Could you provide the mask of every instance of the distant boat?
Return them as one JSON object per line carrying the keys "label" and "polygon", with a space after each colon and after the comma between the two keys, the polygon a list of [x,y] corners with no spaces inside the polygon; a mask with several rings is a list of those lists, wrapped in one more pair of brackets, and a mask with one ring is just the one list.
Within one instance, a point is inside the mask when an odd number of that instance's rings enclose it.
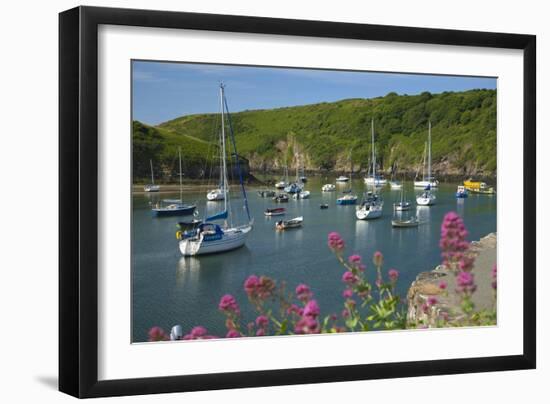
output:
{"label": "distant boat", "polygon": [[[438,187],[439,181],[435,179],[432,175],[431,168],[431,121],[429,121],[428,141],[427,146],[427,166],[426,163],[426,144],[425,146],[423,158],[423,177],[421,181],[414,181],[414,186],[420,188],[425,188],[429,186],[431,189]],[[426,166],[427,168],[427,176],[426,173]]]}
{"label": "distant boat", "polygon": [[458,186],[457,189],[456,194],[456,198],[467,198],[468,196],[468,192],[465,188],[464,186]]}
{"label": "distant boat", "polygon": [[471,178],[463,182],[463,184],[466,190],[472,192],[472,193],[487,194],[494,194],[495,192],[494,188],[490,186],[488,186],[485,182],[477,181],[473,181]]}
{"label": "distant boat", "polygon": [[[228,225],[228,219],[231,213],[228,202],[229,196],[227,187],[223,186],[224,196],[223,210],[205,218],[204,222],[199,225],[196,229],[184,233],[179,243],[180,252],[185,256],[191,256],[229,251],[243,246],[247,239],[248,235],[252,230],[252,225],[253,221],[250,215],[246,193],[245,189],[234,136],[232,129],[230,118],[229,119],[230,137],[236,162],[242,194],[243,206],[247,216],[248,222],[238,226]],[[220,84],[221,133],[221,156],[220,169],[223,173],[223,184],[227,184],[227,172],[225,132],[225,111],[229,114],[224,92],[224,85]],[[223,225],[212,223],[219,220],[223,220]]]}
{"label": "distant boat", "polygon": [[280,182],[275,183],[275,188],[278,189],[283,189],[289,185],[288,178],[288,167],[286,163],[286,159],[285,158],[284,174],[284,178],[279,181]]}
{"label": "distant boat", "polygon": [[395,164],[394,168],[392,171],[392,177],[389,183],[390,185],[390,189],[395,190],[399,190],[403,188],[403,184],[397,181],[394,181],[394,174],[397,169],[397,164]]}
{"label": "distant boat", "polygon": [[291,184],[285,187],[284,190],[286,192],[290,194],[295,194],[301,192],[302,188],[298,183],[291,183]]}
{"label": "distant boat", "polygon": [[340,182],[340,183],[344,182],[348,182],[350,179],[351,178],[342,175],[336,178],[336,182]]}
{"label": "distant boat", "polygon": [[289,196],[286,194],[283,193],[275,195],[272,199],[276,202],[279,203],[285,203],[289,201]]}
{"label": "distant boat", "polygon": [[183,201],[182,169],[181,158],[181,148],[178,148],[179,164],[180,195],[180,198],[176,200],[164,200],[158,203],[152,208],[152,212],[153,216],[161,217],[162,216],[177,216],[188,215],[193,214],[196,208],[196,205],[184,204]]}
{"label": "distant boat", "polygon": [[322,189],[323,192],[331,192],[336,190],[336,186],[333,184],[324,184],[321,189]]}
{"label": "distant boat", "polygon": [[277,222],[275,225],[275,229],[278,230],[283,230],[301,227],[303,223],[303,217],[301,216],[286,221],[282,220]]}
{"label": "distant boat", "polygon": [[155,184],[154,180],[154,176],[152,159],[150,159],[151,180],[151,184],[148,184],[144,186],[144,191],[147,192],[159,192],[160,190],[160,186]]}
{"label": "distant boat", "polygon": [[328,209],[329,207],[329,205],[325,203],[326,204],[320,204],[320,209]]}
{"label": "distant boat", "polygon": [[405,199],[405,193],[403,188],[401,188],[401,194],[400,201],[396,203],[394,203],[394,210],[399,211],[405,211],[410,209],[411,205],[411,203]]}
{"label": "distant boat", "polygon": [[293,198],[297,200],[298,199],[309,199],[310,195],[310,191],[305,190],[294,194],[293,197]]}
{"label": "distant boat", "polygon": [[[366,220],[375,219],[382,216],[383,208],[383,202],[380,196],[376,192],[376,188],[379,184],[373,180],[370,184],[372,187],[372,191],[366,192],[360,206],[356,210],[356,218],[360,220]],[[374,121],[372,118],[371,122],[372,166],[372,178],[374,179],[378,178],[376,175],[376,157],[374,143]]]}
{"label": "distant boat", "polygon": [[339,178],[346,178],[346,182],[349,181],[349,187],[347,190],[343,190],[344,195],[336,200],[337,205],[355,205],[358,199],[357,195],[352,193],[352,184],[351,180],[353,172],[352,162],[351,155],[352,151],[350,149],[349,158],[350,168],[350,172],[349,177],[343,177],[341,176],[336,179],[337,182],[339,182]]}
{"label": "distant boat", "polygon": [[224,199],[225,192],[223,189],[219,188],[211,190],[207,194],[207,200],[210,201],[220,201]]}
{"label": "distant boat", "polygon": [[284,215],[286,211],[286,209],[284,208],[269,208],[264,211],[264,215],[267,216],[277,216]]}
{"label": "distant boat", "polygon": [[424,191],[424,192],[418,195],[416,199],[417,204],[421,206],[430,206],[435,204],[436,200],[436,196],[432,193],[429,184]]}
{"label": "distant boat", "polygon": [[403,228],[418,227],[419,223],[419,221],[416,217],[412,217],[412,218],[404,220],[397,220],[399,219],[392,220],[392,227],[401,228]]}

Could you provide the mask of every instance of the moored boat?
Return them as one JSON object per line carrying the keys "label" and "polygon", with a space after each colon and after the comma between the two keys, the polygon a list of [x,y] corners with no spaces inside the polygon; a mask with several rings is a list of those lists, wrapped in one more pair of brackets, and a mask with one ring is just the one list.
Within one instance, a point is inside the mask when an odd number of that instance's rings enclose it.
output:
{"label": "moored boat", "polygon": [[494,194],[495,192],[494,187],[490,186],[489,186],[484,182],[479,181],[475,181],[470,178],[470,179],[467,180],[463,182],[463,185],[466,190],[472,192],[472,193],[487,194]]}
{"label": "moored boat", "polygon": [[151,179],[151,183],[144,186],[144,191],[147,192],[159,192],[160,190],[160,186],[155,184],[154,179],[154,175],[152,159],[150,159]]}
{"label": "moored boat", "polygon": [[[435,179],[432,175],[431,168],[431,121],[429,121],[428,140],[427,144],[425,146],[423,157],[422,176],[422,180],[414,180],[414,187],[419,188],[424,188],[429,187],[432,189],[438,187],[439,181]],[[427,163],[426,160],[426,149],[427,151]],[[427,175],[426,172],[426,167],[427,169]]]}
{"label": "moored boat", "polygon": [[468,192],[465,188],[464,186],[458,186],[457,189],[456,194],[456,198],[467,198],[468,196]]}
{"label": "moored boat", "polygon": [[271,197],[275,196],[276,192],[272,190],[260,190],[258,191],[257,192],[258,196],[265,198],[270,197]]}
{"label": "moored boat", "polygon": [[223,189],[219,188],[211,190],[207,194],[207,200],[210,201],[220,201],[224,199],[225,192]]}
{"label": "moored boat", "polygon": [[285,214],[286,210],[285,208],[268,208],[264,211],[264,215],[267,216],[280,216]]}
{"label": "moored boat", "polygon": [[344,182],[348,182],[350,180],[349,177],[347,177],[342,175],[336,178],[336,182],[340,182],[340,183]]}
{"label": "moored boat", "polygon": [[297,200],[298,199],[308,199],[310,196],[310,191],[305,190],[294,194],[293,197],[293,198]]}
{"label": "moored boat", "polygon": [[272,198],[275,202],[280,203],[285,203],[289,201],[289,197],[287,194],[281,193],[276,195]]}
{"label": "moored boat", "polygon": [[330,192],[335,191],[336,187],[334,184],[324,184],[321,189],[322,189],[323,192]]}
{"label": "moored boat", "polygon": [[[248,202],[237,151],[236,144],[231,124],[229,126],[230,139],[233,146],[233,151],[232,155],[235,156],[235,163],[239,177],[244,208],[248,221],[245,225],[229,226],[227,220],[231,212],[229,208],[229,191],[226,186],[222,187],[224,194],[223,210],[205,218],[204,222],[200,224],[197,228],[182,233],[179,243],[179,249],[184,256],[191,256],[229,251],[243,246],[247,239],[248,235],[252,230],[252,220],[248,206]],[[223,175],[223,184],[227,184],[227,172],[224,111],[229,114],[224,92],[224,85],[220,84],[221,135],[220,137],[221,147],[221,157],[220,169]],[[216,223],[214,221],[223,221],[223,226]]]}
{"label": "moored boat", "polygon": [[419,223],[419,220],[415,217],[411,217],[411,218],[403,220],[397,219],[392,220],[392,227],[401,228],[405,228],[418,227]]}
{"label": "moored boat", "polygon": [[328,209],[329,207],[329,205],[325,203],[326,204],[320,204],[320,209]]}
{"label": "moored boat", "polygon": [[286,221],[284,220],[278,221],[275,225],[275,229],[278,230],[283,230],[301,227],[303,223],[303,217],[301,216]]}
{"label": "moored boat", "polygon": [[180,194],[180,199],[164,200],[159,202],[152,207],[152,212],[153,216],[161,217],[170,216],[180,216],[193,214],[197,206],[193,204],[185,204],[183,201],[182,169],[181,156],[181,148],[178,149],[179,163]]}

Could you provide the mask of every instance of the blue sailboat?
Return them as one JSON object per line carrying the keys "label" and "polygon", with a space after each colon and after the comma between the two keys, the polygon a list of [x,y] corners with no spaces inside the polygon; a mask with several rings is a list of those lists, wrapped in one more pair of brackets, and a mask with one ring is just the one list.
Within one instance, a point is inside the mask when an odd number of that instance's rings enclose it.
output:
{"label": "blue sailboat", "polygon": [[152,214],[157,217],[172,216],[177,216],[190,215],[194,213],[197,205],[191,204],[187,204],[183,203],[182,173],[181,154],[181,148],[178,148],[179,164],[180,195],[180,199],[169,199],[163,200],[155,205],[152,209]]}
{"label": "blue sailboat", "polygon": [[[226,139],[225,128],[225,113],[227,113],[227,118],[231,143],[233,147],[237,170],[239,174],[239,181],[248,222],[242,225],[234,226],[228,224],[228,220],[230,213],[229,206],[229,194],[227,185],[222,188],[224,205],[222,210],[208,217],[195,229],[181,234],[179,244],[180,251],[185,256],[191,256],[229,251],[241,247],[245,244],[248,235],[252,230],[253,221],[250,215],[246,193],[245,189],[230,116],[225,95],[225,88],[223,84],[220,84],[221,135],[220,138],[222,159],[220,170],[223,172],[224,184],[228,184],[227,177]],[[220,221],[223,223],[215,223]]]}

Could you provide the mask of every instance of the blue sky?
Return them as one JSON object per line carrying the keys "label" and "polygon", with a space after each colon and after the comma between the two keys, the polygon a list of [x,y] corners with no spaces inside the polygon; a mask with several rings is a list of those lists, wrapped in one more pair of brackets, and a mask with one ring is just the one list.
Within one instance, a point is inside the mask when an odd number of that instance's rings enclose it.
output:
{"label": "blue sky", "polygon": [[437,93],[445,91],[459,91],[478,88],[496,89],[496,78],[490,78],[383,73],[274,68],[202,64],[133,61],[133,119],[154,125],[184,115],[219,111],[218,89],[219,81],[226,83],[226,92],[230,111],[235,112],[250,109],[264,109],[335,101],[350,98],[370,98],[385,95],[390,92],[413,95],[426,91]]}

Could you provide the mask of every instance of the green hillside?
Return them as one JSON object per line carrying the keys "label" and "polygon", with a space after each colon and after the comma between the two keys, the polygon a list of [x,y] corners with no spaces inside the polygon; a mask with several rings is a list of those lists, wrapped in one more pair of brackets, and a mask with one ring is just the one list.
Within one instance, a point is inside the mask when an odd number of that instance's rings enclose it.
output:
{"label": "green hillside", "polygon": [[[349,170],[349,153],[355,170],[365,169],[369,163],[370,149],[370,121],[374,119],[377,157],[382,168],[388,171],[395,163],[400,171],[415,172],[420,167],[428,130],[428,120],[432,121],[432,151],[434,171],[442,174],[471,175],[494,175],[496,171],[496,90],[472,90],[464,92],[447,92],[439,94],[424,93],[414,96],[391,94],[373,99],[349,99],[336,102],[266,110],[243,111],[231,115],[240,154],[249,159],[252,170],[280,168],[286,159],[290,168],[303,164],[309,170],[321,170],[326,169]],[[200,145],[204,150],[209,144],[199,142],[214,142],[220,117],[216,113],[184,116],[161,124],[155,128],[147,127],[150,131],[156,130],[172,149],[177,142],[188,142],[185,160],[201,159]],[[149,143],[156,143],[154,138],[139,137],[152,153],[157,153]],[[163,155],[171,154],[163,150]],[[197,150],[191,150],[196,144]]]}
{"label": "green hillside", "polygon": [[174,133],[168,129],[149,126],[134,120],[132,137],[133,157],[133,173],[134,179],[150,178],[150,169],[149,160],[152,159],[155,172],[157,177],[176,176],[178,171],[178,147],[181,147],[183,172],[190,177],[197,176],[202,169],[211,165],[212,157],[216,154],[217,146],[204,140],[183,134]]}

